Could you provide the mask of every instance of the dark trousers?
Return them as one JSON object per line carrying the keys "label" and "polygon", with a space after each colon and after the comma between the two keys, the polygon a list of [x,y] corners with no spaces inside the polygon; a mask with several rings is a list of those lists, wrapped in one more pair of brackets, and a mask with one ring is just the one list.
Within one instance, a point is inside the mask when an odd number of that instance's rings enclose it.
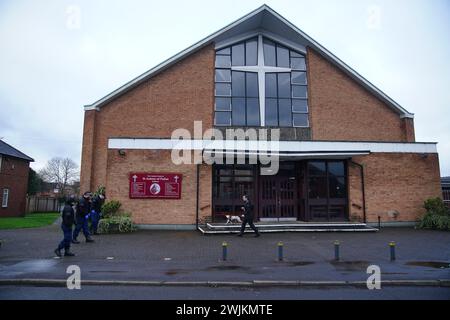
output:
{"label": "dark trousers", "polygon": [[61,226],[63,233],[64,237],[62,241],[60,243],[58,247],[59,251],[60,250],[64,248],[67,252],[70,248],[70,246],[72,239],[72,226],[69,227],[63,224]]}
{"label": "dark trousers", "polygon": [[100,212],[96,212],[95,210],[92,210],[91,215],[91,229],[93,233],[95,233],[97,232],[98,226],[100,219]]}
{"label": "dark trousers", "polygon": [[240,233],[241,234],[243,234],[247,223],[249,225],[251,229],[253,229],[256,234],[259,234],[258,230],[254,224],[253,221],[253,219],[245,218],[244,218],[242,222]]}
{"label": "dark trousers", "polygon": [[73,239],[76,240],[81,230],[83,230],[83,233],[86,238],[90,238],[90,234],[88,228],[88,219],[87,219],[84,217],[77,219],[75,228],[73,234]]}

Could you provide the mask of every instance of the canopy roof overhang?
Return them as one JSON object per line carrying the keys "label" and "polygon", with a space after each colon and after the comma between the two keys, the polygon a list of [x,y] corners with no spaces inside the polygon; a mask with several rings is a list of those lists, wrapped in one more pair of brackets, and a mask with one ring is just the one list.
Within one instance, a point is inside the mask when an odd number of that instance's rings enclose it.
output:
{"label": "canopy roof overhang", "polygon": [[280,152],[272,151],[254,151],[222,150],[206,149],[202,152],[206,158],[229,157],[229,156],[250,158],[255,157],[266,157],[277,158],[281,160],[291,160],[314,159],[349,159],[355,156],[361,156],[370,154],[370,151],[366,150],[350,151],[340,152],[342,151],[308,152],[298,152],[278,151]]}

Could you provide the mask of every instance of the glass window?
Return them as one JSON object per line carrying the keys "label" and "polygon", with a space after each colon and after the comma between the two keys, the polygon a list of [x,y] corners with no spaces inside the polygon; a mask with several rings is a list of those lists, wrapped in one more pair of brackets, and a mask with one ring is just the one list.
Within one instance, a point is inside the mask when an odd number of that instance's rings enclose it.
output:
{"label": "glass window", "polygon": [[289,67],[289,50],[284,47],[277,45],[277,66],[280,67]]}
{"label": "glass window", "polygon": [[328,165],[329,174],[335,176],[343,176],[345,175],[345,171],[344,162],[340,161],[337,161],[333,162],[329,162]]}
{"label": "glass window", "polygon": [[267,66],[276,66],[276,56],[275,43],[274,43],[271,41],[265,39],[263,43],[264,57],[264,64]]}
{"label": "glass window", "polygon": [[292,126],[292,119],[291,100],[289,99],[280,99],[278,100],[279,104],[279,125],[283,127],[288,127]]}
{"label": "glass window", "polygon": [[265,119],[266,125],[271,126],[278,126],[278,114],[277,103],[277,99],[267,98],[265,102]]}
{"label": "glass window", "polygon": [[294,51],[290,51],[290,56],[293,57],[303,57],[303,55],[301,55],[301,54]]}
{"label": "glass window", "polygon": [[308,111],[308,109],[307,100],[303,99],[292,99],[292,108],[293,112],[307,113]]}
{"label": "glass window", "polygon": [[325,177],[311,177],[309,180],[309,198],[312,199],[327,198],[327,178]]}
{"label": "glass window", "polygon": [[218,67],[227,68],[231,67],[231,61],[230,56],[228,56],[216,55],[215,66]]}
{"label": "glass window", "polygon": [[346,187],[345,178],[343,177],[329,177],[329,186],[330,198],[345,198],[346,196]]}
{"label": "glass window", "polygon": [[231,94],[231,85],[228,83],[217,83],[216,82],[215,87],[216,93],[215,91],[216,96],[230,96]]}
{"label": "glass window", "polygon": [[4,190],[3,188],[2,201],[2,207],[4,208],[8,207],[9,193],[9,189],[5,188]]}
{"label": "glass window", "polygon": [[305,59],[303,58],[291,57],[291,67],[292,69],[301,70],[306,70],[306,68]]}
{"label": "glass window", "polygon": [[299,84],[306,85],[307,83],[306,72],[292,71],[292,77],[291,82],[294,84]]}
{"label": "glass window", "polygon": [[259,99],[257,98],[247,98],[247,125],[252,126],[259,126],[260,124],[260,114]]}
{"label": "glass window", "polygon": [[259,96],[258,83],[258,77],[257,73],[247,72],[246,75],[246,96],[249,97],[257,97]]}
{"label": "glass window", "polygon": [[255,40],[250,40],[246,42],[246,65],[248,66],[252,66],[257,65],[257,49],[258,45],[257,43],[257,39],[253,39]]}
{"label": "glass window", "polygon": [[266,73],[265,77],[266,79],[265,87],[265,91],[266,97],[276,98],[277,96],[277,81],[276,77],[277,77],[275,73]]}
{"label": "glass window", "polygon": [[232,96],[237,97],[244,97],[245,95],[245,72],[232,71]]}
{"label": "glass window", "polygon": [[309,125],[308,118],[308,114],[304,113],[294,113],[293,116],[293,126],[296,127],[308,127]]}
{"label": "glass window", "polygon": [[231,100],[230,98],[220,97],[216,97],[215,102],[215,110],[218,111],[231,111]]}
{"label": "glass window", "polygon": [[242,43],[232,46],[232,65],[235,66],[241,66],[245,65],[244,44],[245,43]]}
{"label": "glass window", "polygon": [[[259,80],[257,72],[232,71],[232,66],[258,66],[259,38],[252,38],[216,51],[215,88],[216,99],[215,110],[221,112],[232,111],[228,116],[221,114],[218,122],[230,120],[233,125],[244,126],[256,126],[261,124],[260,113]],[[266,106],[264,112],[266,126],[288,126],[309,127],[308,114],[306,61],[304,54],[292,50],[271,40],[262,38],[263,44],[264,65],[276,67],[291,68],[291,72],[274,72],[265,74],[265,97],[260,97],[266,100]],[[234,101],[226,97],[242,98]]]}
{"label": "glass window", "polygon": [[215,124],[218,125],[224,125],[228,126],[231,125],[231,112],[215,112]]}
{"label": "glass window", "polygon": [[236,126],[241,126],[246,124],[246,113],[245,102],[245,98],[232,98],[232,124]]}
{"label": "glass window", "polygon": [[307,98],[307,87],[305,86],[292,86],[292,97],[303,98]]}
{"label": "glass window", "polygon": [[231,71],[228,69],[216,69],[215,72],[215,81],[218,82],[230,82],[231,80]]}
{"label": "glass window", "polygon": [[309,161],[308,164],[308,174],[311,175],[326,175],[326,163],[323,161]]}
{"label": "glass window", "polygon": [[290,74],[288,73],[278,73],[278,98],[291,98],[291,91],[290,78]]}
{"label": "glass window", "polygon": [[231,53],[230,47],[228,47],[217,51],[216,54],[219,55],[230,55]]}

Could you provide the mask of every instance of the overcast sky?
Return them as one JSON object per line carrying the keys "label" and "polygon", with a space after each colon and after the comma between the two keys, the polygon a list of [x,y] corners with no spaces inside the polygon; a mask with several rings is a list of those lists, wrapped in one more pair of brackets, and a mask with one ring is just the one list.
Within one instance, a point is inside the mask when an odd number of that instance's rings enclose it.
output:
{"label": "overcast sky", "polygon": [[[131,0],[43,1],[0,0],[0,138],[34,158],[33,168],[39,169],[53,156],[71,157],[80,164],[84,105],[92,103],[143,72],[260,6],[265,2],[248,0],[228,1],[137,1]],[[437,141],[442,175],[450,175],[450,1],[441,0],[333,1],[268,1],[267,4],[316,40],[415,115],[416,141]]]}

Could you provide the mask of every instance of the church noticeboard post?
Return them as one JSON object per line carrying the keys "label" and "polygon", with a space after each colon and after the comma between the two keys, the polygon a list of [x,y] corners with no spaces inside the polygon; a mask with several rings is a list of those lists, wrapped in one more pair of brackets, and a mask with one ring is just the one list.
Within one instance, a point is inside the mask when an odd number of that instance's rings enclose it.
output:
{"label": "church noticeboard post", "polygon": [[181,195],[181,191],[182,175],[177,173],[130,173],[129,178],[129,197],[132,199],[180,199]]}

